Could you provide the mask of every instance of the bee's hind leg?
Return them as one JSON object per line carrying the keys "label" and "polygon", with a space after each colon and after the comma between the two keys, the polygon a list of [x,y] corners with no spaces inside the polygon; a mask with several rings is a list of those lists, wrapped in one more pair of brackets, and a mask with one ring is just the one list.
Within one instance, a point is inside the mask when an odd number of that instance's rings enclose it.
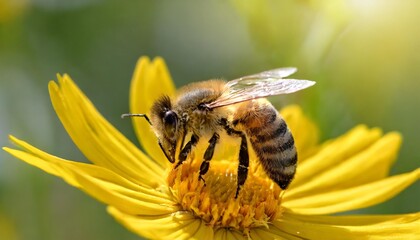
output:
{"label": "bee's hind leg", "polygon": [[241,187],[243,186],[247,178],[248,173],[249,161],[248,148],[247,144],[247,140],[244,134],[242,132],[241,139],[241,143],[239,155],[239,160],[237,180],[237,188],[235,196],[235,198],[237,198]]}
{"label": "bee's hind leg", "polygon": [[241,137],[241,142],[239,156],[239,162],[237,174],[237,187],[235,195],[235,198],[237,198],[239,194],[241,188],[244,184],[247,178],[248,173],[249,161],[249,157],[247,141],[246,136],[243,132],[233,129],[228,123],[226,118],[225,120],[224,118],[220,120],[220,124],[223,126],[226,131],[228,135],[232,135]]}
{"label": "bee's hind leg", "polygon": [[202,180],[204,183],[205,185],[205,182],[202,176],[207,173],[208,170],[210,165],[210,160],[212,159],[214,152],[215,147],[220,137],[217,133],[214,133],[212,137],[211,137],[209,141],[209,145],[206,150],[203,159],[205,160],[201,163],[199,175],[199,180]]}

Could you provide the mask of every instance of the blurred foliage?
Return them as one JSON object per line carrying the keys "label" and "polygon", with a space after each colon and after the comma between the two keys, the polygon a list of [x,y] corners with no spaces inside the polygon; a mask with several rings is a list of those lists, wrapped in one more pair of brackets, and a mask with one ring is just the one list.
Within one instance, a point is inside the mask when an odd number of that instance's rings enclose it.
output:
{"label": "blurred foliage", "polygon": [[18,235],[14,224],[10,222],[10,220],[9,219],[5,217],[0,215],[0,235],[2,238],[3,239],[12,240],[16,240],[18,239]]}
{"label": "blurred foliage", "polygon": [[[128,110],[128,89],[133,68],[138,57],[144,55],[165,57],[177,86],[193,81],[222,77],[229,79],[281,66],[297,66],[299,70],[295,77],[316,80],[317,86],[294,95],[272,98],[276,104],[300,103],[319,125],[324,139],[337,136],[358,123],[381,127],[386,131],[396,130],[401,132],[405,140],[398,160],[392,172],[396,174],[419,167],[420,154],[418,150],[420,113],[418,105],[420,85],[420,27],[420,2],[413,0],[399,1],[385,0],[337,0],[233,1],[153,1],[79,0],[75,1],[53,0],[0,0],[0,145],[9,145],[6,135],[11,133],[49,152],[70,159],[86,161],[68,137],[55,115],[49,102],[47,82],[55,77],[55,73],[69,73],[107,119],[134,141],[134,135],[129,122],[118,117]],[[2,152],[0,156],[0,219],[22,239],[138,239],[108,216],[103,205],[57,179],[16,160]],[[420,185],[417,183],[391,201],[359,212],[366,213],[405,213],[419,210]]]}

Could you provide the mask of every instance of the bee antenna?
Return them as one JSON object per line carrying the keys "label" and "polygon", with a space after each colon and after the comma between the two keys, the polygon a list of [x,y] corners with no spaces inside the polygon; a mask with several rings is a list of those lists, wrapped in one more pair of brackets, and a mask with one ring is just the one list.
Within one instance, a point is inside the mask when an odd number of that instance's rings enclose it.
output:
{"label": "bee antenna", "polygon": [[146,114],[142,114],[128,113],[124,113],[126,114],[122,114],[121,117],[121,118],[134,117],[144,117],[151,126],[152,124],[150,120]]}

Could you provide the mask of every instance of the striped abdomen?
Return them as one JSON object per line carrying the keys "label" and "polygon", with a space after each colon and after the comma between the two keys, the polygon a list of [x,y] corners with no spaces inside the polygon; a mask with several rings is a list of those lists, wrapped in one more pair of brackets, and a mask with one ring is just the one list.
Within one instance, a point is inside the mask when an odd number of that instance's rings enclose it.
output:
{"label": "striped abdomen", "polygon": [[278,113],[276,109],[268,102],[260,102],[258,103],[253,103],[254,111],[238,121],[242,126],[250,140],[251,144],[259,159],[267,175],[283,189],[286,189],[292,180],[296,171],[297,155],[293,137],[284,120]]}

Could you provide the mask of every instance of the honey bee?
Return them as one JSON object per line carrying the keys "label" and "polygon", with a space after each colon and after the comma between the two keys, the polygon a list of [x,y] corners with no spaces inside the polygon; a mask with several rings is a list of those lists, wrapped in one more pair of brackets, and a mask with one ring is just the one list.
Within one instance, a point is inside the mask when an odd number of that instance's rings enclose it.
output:
{"label": "honey bee", "polygon": [[[221,131],[225,131],[228,135],[240,138],[239,163],[237,173],[237,187],[235,197],[236,199],[247,178],[249,164],[248,139],[267,176],[281,188],[286,189],[294,177],[297,163],[297,153],[294,143],[294,139],[284,120],[273,106],[265,97],[296,92],[316,84],[310,80],[283,79],[296,72],[297,68],[281,68],[243,77],[230,81],[214,80],[192,83],[181,88],[175,98],[164,95],[154,102],[151,112],[150,118],[144,114],[123,114],[122,117],[131,117],[136,116],[145,117],[152,127],[158,139],[158,144],[169,161],[176,164],[175,168],[181,165],[201,139],[208,139],[208,146],[204,154],[199,173],[199,179],[204,181],[203,176],[208,172],[215,148],[219,141]],[[184,145],[186,135],[191,136]],[[180,146],[179,152],[176,146]]]}

